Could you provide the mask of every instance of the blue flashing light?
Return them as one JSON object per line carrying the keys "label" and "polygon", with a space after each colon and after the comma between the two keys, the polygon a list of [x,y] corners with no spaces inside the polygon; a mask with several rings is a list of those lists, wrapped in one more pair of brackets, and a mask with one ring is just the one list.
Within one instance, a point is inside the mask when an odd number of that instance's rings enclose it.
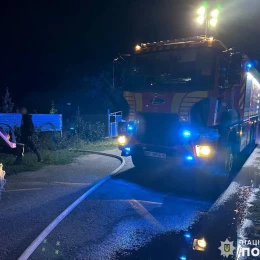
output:
{"label": "blue flashing light", "polygon": [[132,131],[133,130],[133,126],[132,125],[128,125],[127,129],[128,131]]}
{"label": "blue flashing light", "polygon": [[246,66],[247,71],[250,71],[253,67],[253,63],[249,62],[247,62],[245,66]]}
{"label": "blue flashing light", "polygon": [[183,137],[185,138],[189,138],[191,136],[191,132],[188,130],[184,130],[182,133]]}
{"label": "blue flashing light", "polygon": [[187,260],[186,256],[180,256],[179,259],[182,260]]}
{"label": "blue flashing light", "polygon": [[185,238],[190,239],[191,238],[191,234],[188,232],[187,231],[184,235]]}
{"label": "blue flashing light", "polygon": [[193,156],[189,155],[190,156],[186,156],[186,160],[191,161],[193,160]]}
{"label": "blue flashing light", "polygon": [[74,127],[70,127],[70,130],[74,130]]}
{"label": "blue flashing light", "polygon": [[131,148],[129,147],[125,147],[124,149],[129,152],[130,152]]}

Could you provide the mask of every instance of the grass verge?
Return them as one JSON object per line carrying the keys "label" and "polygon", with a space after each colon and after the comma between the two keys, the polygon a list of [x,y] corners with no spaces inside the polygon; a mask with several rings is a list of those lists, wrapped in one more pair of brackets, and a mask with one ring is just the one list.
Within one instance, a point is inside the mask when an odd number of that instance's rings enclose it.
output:
{"label": "grass verge", "polygon": [[[68,147],[68,149],[63,149],[54,151],[48,150],[40,150],[44,162],[38,163],[37,158],[35,154],[31,152],[25,153],[25,156],[23,158],[23,163],[20,165],[13,165],[15,160],[15,156],[11,154],[7,154],[1,153],[0,156],[0,163],[4,164],[4,169],[7,175],[16,174],[20,172],[31,171],[35,171],[47,165],[59,165],[68,164],[72,162],[76,158],[82,155],[82,153],[71,151],[70,152]],[[111,149],[115,149],[117,147],[116,143],[112,138],[107,140],[86,144],[82,145],[81,143],[80,147],[70,147],[77,149],[77,148],[82,149],[97,151],[102,151]]]}

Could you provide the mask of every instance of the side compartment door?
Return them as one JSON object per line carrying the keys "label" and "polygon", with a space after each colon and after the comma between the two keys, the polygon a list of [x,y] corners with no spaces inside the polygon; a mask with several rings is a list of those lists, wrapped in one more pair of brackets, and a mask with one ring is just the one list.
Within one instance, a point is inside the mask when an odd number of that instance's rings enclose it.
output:
{"label": "side compartment door", "polygon": [[243,121],[240,130],[240,141],[241,139],[240,147],[240,151],[241,151],[248,145],[250,137],[250,126],[248,121]]}
{"label": "side compartment door", "polygon": [[243,149],[249,144],[250,140],[250,130],[251,126],[250,122],[251,106],[251,102],[252,96],[251,98],[252,93],[252,89],[253,83],[252,81],[248,76],[246,82],[245,98],[244,111],[244,115],[242,127],[241,146],[241,150]]}

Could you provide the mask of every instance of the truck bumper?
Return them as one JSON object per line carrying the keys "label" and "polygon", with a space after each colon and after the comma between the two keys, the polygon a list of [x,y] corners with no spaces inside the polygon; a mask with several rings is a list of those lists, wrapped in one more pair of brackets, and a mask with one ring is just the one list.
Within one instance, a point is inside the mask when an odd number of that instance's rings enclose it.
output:
{"label": "truck bumper", "polygon": [[214,157],[206,158],[201,158],[196,156],[192,150],[183,149],[179,149],[173,148],[155,148],[139,146],[135,147],[122,146],[118,148],[122,151],[121,154],[123,156],[137,156],[141,158],[144,162],[150,165],[154,165],[154,167],[160,167],[164,166],[171,167],[193,168],[209,170],[214,168],[218,165],[216,158],[217,158],[216,154]]}

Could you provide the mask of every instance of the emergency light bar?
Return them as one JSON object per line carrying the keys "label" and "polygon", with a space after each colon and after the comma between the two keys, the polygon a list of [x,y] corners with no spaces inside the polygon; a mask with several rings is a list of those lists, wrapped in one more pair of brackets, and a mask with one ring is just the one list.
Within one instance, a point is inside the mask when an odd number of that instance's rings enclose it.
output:
{"label": "emergency light bar", "polygon": [[141,47],[151,46],[155,46],[168,44],[173,43],[178,43],[193,42],[198,41],[196,42],[205,41],[207,39],[206,36],[202,35],[204,36],[197,36],[185,38],[181,38],[172,40],[162,41],[150,43],[141,43]]}
{"label": "emergency light bar", "polygon": [[138,53],[142,52],[143,51],[147,51],[151,50],[153,51],[157,51],[156,47],[157,48],[160,48],[157,50],[161,50],[161,48],[164,48],[172,46],[176,46],[178,43],[178,45],[187,44],[187,45],[195,43],[203,43],[208,42],[211,47],[213,42],[218,42],[226,51],[227,49],[227,48],[221,41],[217,40],[216,40],[212,37],[208,38],[205,36],[194,36],[196,37],[182,38],[172,40],[162,41],[150,43],[141,43],[140,45],[136,45],[135,48],[135,52]]}

